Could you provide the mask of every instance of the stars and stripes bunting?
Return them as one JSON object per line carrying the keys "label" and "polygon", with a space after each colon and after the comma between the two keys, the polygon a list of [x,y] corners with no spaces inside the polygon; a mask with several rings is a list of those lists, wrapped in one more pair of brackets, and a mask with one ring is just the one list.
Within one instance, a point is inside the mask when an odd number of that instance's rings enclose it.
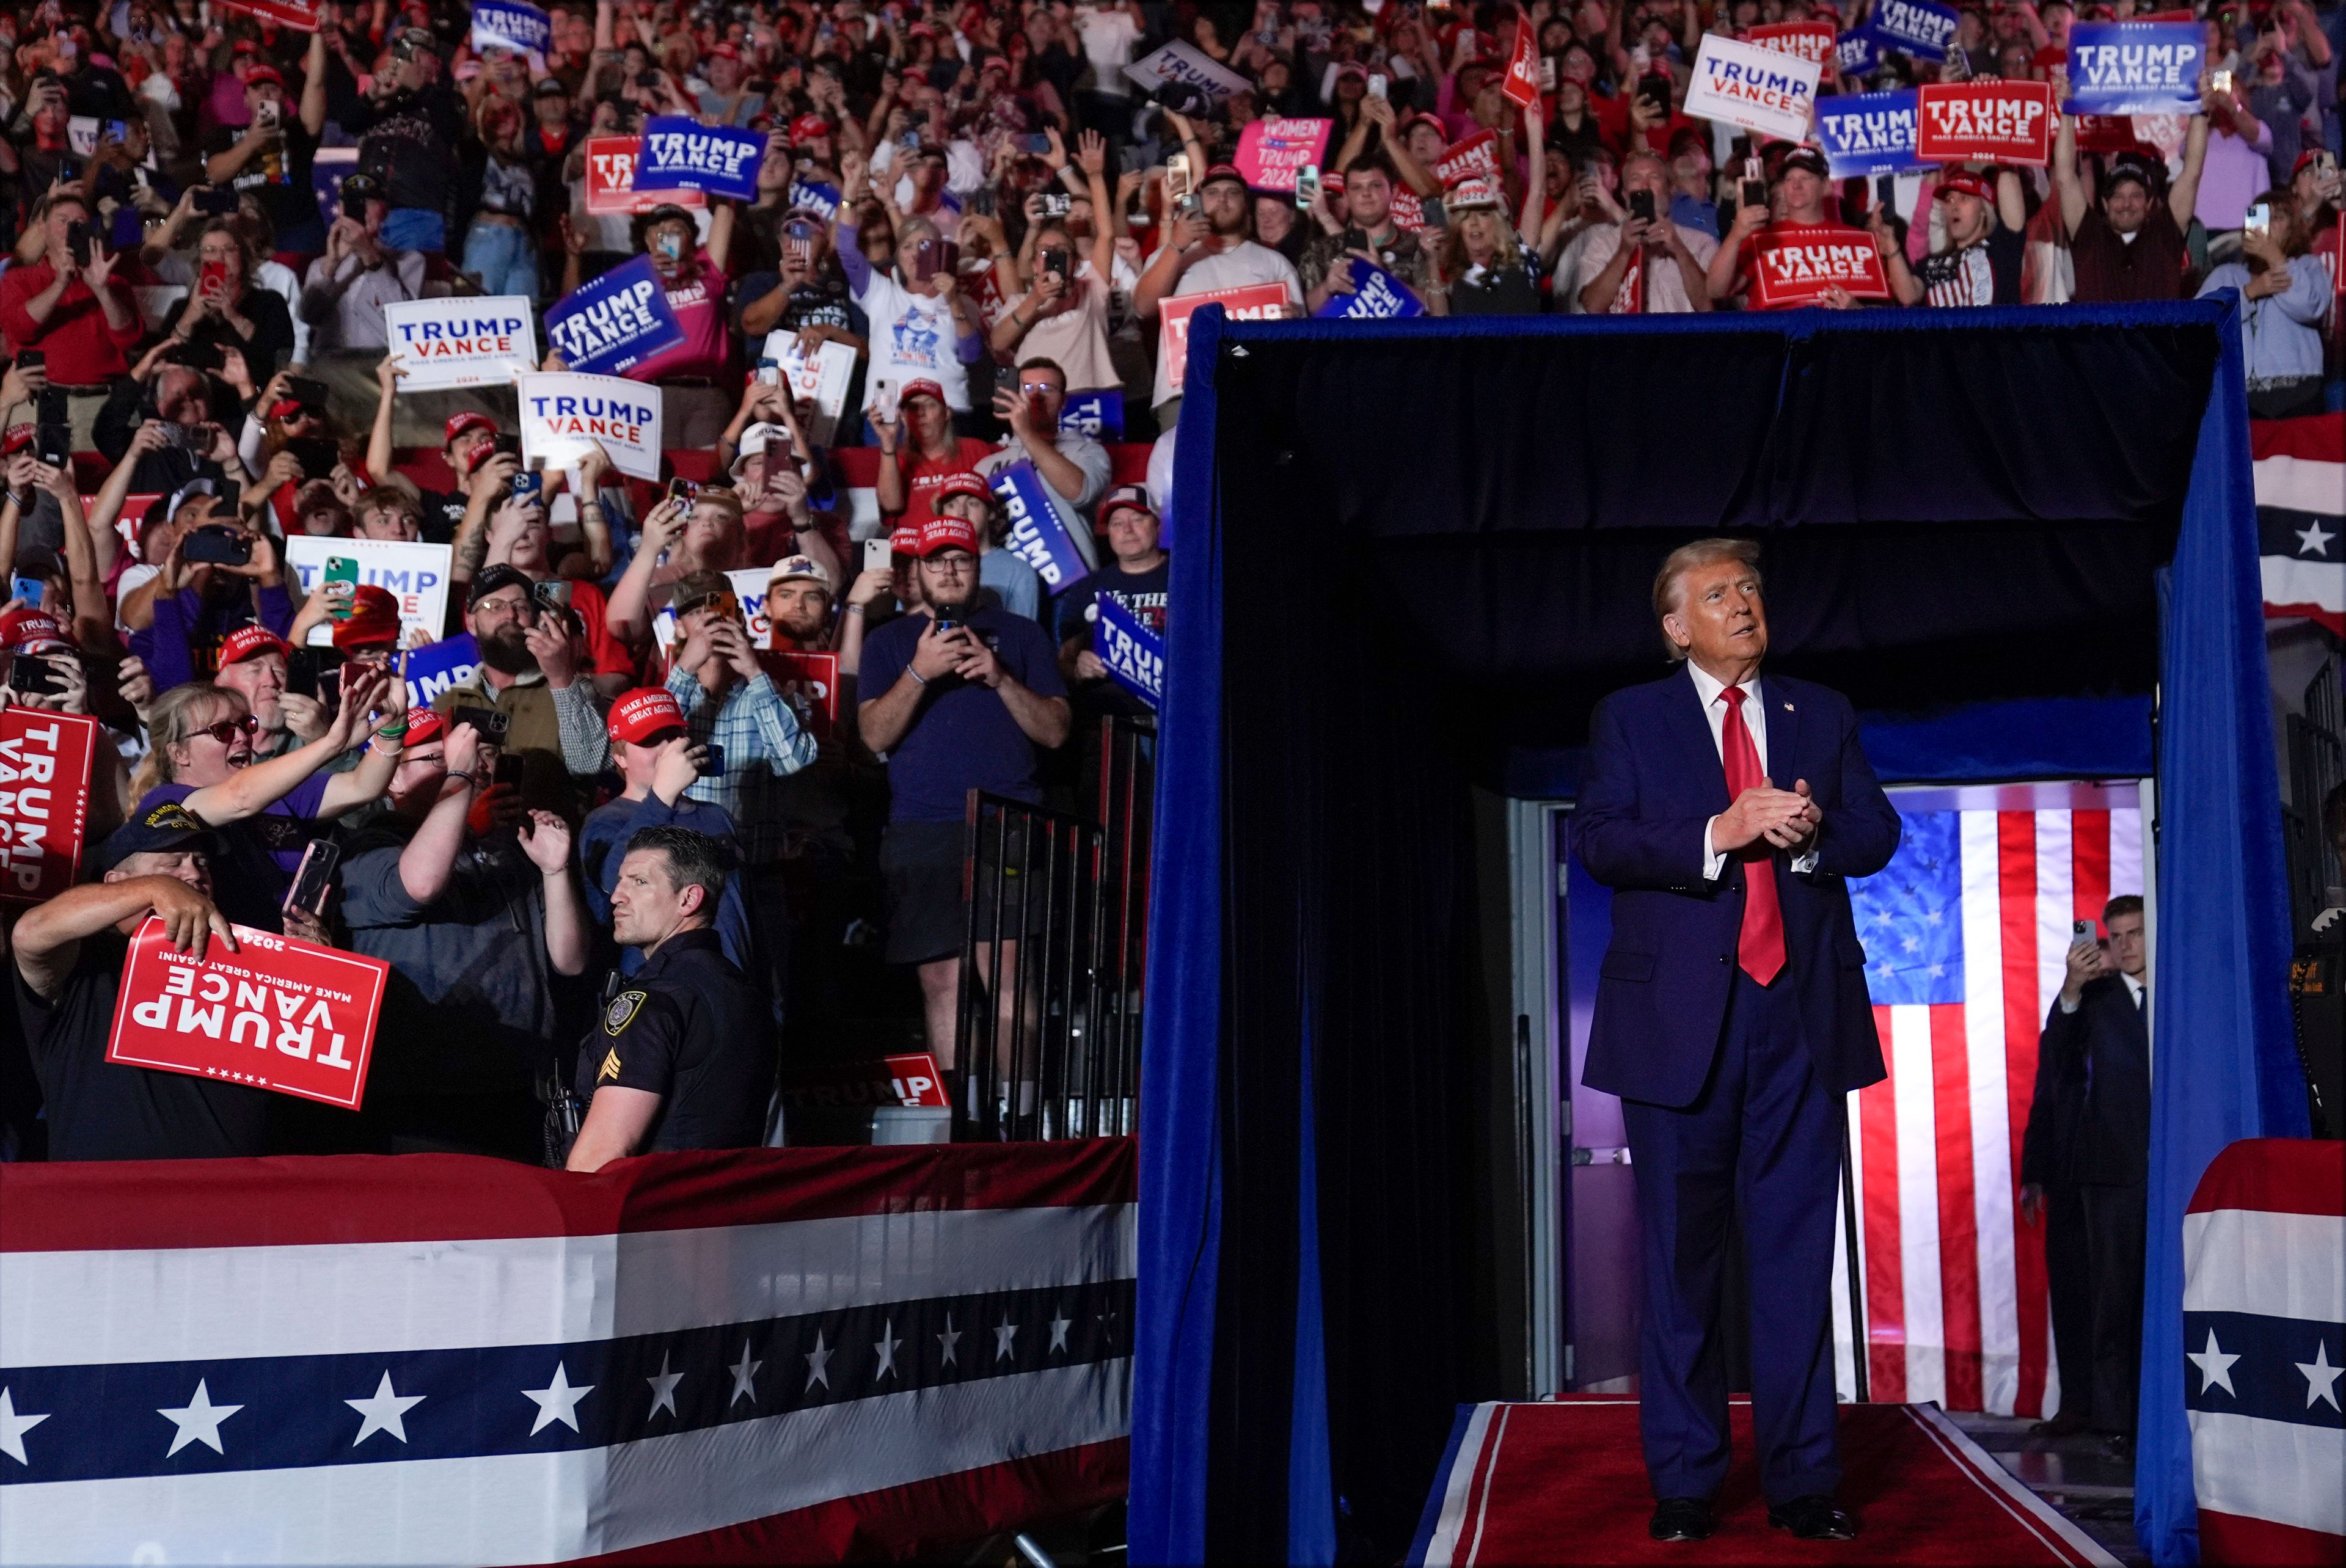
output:
{"label": "stars and stripes bunting", "polygon": [[[2033,1095],[2040,1030],[2062,983],[2073,921],[2099,919],[2109,897],[2145,891],[2144,823],[2137,786],[2058,788],[2063,800],[2081,792],[2102,804],[1921,809],[1901,801],[1905,833],[1896,859],[1880,875],[1851,883],[1852,903],[1889,1077],[1849,1097],[1852,1161],[1861,1221],[1858,1256],[1871,1399],[2040,1417],[2058,1410],[2060,1377],[2052,1345],[2041,1227],[2018,1223],[2016,1194],[2021,1145]],[[1838,1380],[1844,1396],[1854,1397],[1844,1242],[1837,1242],[1834,1287]]]}
{"label": "stars and stripes bunting", "polygon": [[2251,1139],[2230,1145],[2212,1162],[2196,1189],[2184,1218],[2183,1390],[2189,1425],[2201,1545],[2207,1562],[2334,1564],[2346,1553],[2346,1145],[2310,1140]]}
{"label": "stars and stripes bunting", "polygon": [[2251,422],[2254,484],[2258,511],[2262,590],[2268,618],[2306,616],[2346,636],[2346,413],[2334,412],[2285,420]]}
{"label": "stars and stripes bunting", "polygon": [[464,1157],[200,1162],[156,1182],[152,1166],[0,1166],[0,1562],[551,1563],[645,1551],[744,1561],[913,1551],[1107,1501],[1123,1486],[1134,1274],[1133,1154],[1127,1141],[983,1149],[745,1151],[629,1161],[589,1179]]}

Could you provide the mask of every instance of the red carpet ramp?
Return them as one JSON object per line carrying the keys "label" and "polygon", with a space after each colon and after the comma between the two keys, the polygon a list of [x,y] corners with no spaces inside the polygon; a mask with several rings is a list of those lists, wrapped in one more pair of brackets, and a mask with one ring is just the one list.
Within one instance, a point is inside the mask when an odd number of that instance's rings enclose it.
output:
{"label": "red carpet ramp", "polygon": [[1853,1543],[1801,1542],[1769,1526],[1758,1482],[1749,1401],[1735,1401],[1730,1415],[1736,1461],[1717,1503],[1718,1531],[1707,1543],[1664,1545],[1646,1534],[1653,1501],[1640,1454],[1637,1402],[1629,1398],[1596,1396],[1535,1403],[1493,1403],[1462,1408],[1408,1562],[1414,1564],[1664,1564],[1689,1568],[1726,1564],[1913,1564],[1968,1568],[1979,1564],[2116,1568],[2118,1562],[2025,1488],[1974,1443],[1934,1404],[1841,1406],[1843,1483],[1839,1501],[1860,1518],[1862,1532]]}

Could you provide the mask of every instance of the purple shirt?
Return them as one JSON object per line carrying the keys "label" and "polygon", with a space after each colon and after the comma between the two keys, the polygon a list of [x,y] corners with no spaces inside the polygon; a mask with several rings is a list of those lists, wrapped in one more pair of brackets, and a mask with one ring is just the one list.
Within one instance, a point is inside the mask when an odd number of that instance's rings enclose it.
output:
{"label": "purple shirt", "polygon": [[2241,229],[2249,205],[2272,185],[2266,155],[2271,147],[2271,131],[2259,123],[2258,141],[2251,143],[2226,130],[2210,129],[2195,214],[2210,233]]}

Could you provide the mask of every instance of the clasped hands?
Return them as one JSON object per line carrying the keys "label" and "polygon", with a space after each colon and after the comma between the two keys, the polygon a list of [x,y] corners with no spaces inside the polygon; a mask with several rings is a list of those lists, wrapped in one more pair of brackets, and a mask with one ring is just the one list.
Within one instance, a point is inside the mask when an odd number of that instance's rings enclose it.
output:
{"label": "clasped hands", "polygon": [[1762,840],[1776,848],[1801,853],[1813,839],[1821,822],[1821,811],[1813,799],[1807,780],[1800,779],[1789,792],[1766,784],[1743,789],[1728,809],[1714,820],[1711,830],[1712,850],[1719,854],[1733,853]]}

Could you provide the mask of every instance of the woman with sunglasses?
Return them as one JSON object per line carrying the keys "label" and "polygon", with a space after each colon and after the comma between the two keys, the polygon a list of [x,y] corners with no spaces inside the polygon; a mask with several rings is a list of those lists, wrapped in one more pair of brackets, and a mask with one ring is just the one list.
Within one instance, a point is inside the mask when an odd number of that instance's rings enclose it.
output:
{"label": "woman with sunglasses", "polygon": [[[219,833],[221,850],[213,868],[219,906],[233,921],[273,932],[282,930],[280,905],[309,840],[323,831],[322,824],[384,795],[398,764],[406,720],[405,684],[382,668],[353,666],[338,708],[320,738],[267,761],[255,760],[254,743],[260,727],[240,690],[201,683],[180,684],[158,696],[148,711],[150,750],[133,783],[138,798],[134,821],[166,802],[176,802]],[[322,771],[357,744],[366,747],[357,765],[343,772]]]}

